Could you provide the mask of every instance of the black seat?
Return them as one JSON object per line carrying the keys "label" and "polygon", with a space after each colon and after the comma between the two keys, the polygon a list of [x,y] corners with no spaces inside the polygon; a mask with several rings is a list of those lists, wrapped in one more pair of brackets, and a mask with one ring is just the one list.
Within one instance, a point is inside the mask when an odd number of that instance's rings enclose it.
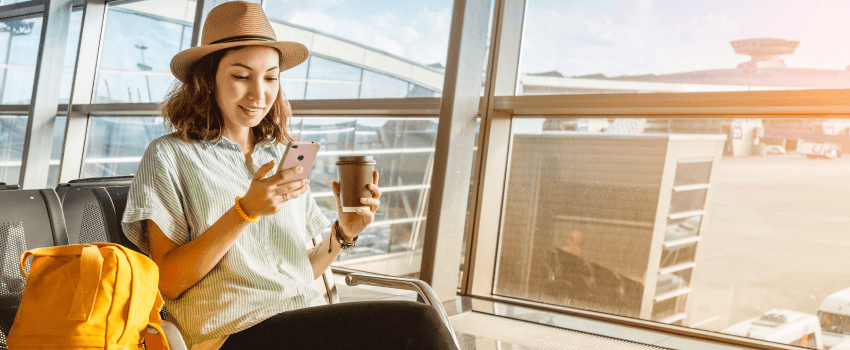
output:
{"label": "black seat", "polygon": [[40,190],[26,190],[0,191],[0,347],[5,348],[6,344],[6,337],[11,326],[20,303],[25,284],[25,280],[21,274],[19,267],[21,255],[27,250],[42,247],[48,247],[68,244],[65,222],[58,197],[54,189],[42,189]]}
{"label": "black seat", "polygon": [[115,186],[105,187],[105,189],[109,195],[113,203],[118,224],[119,236],[120,241],[118,243],[134,250],[140,253],[144,254],[137,246],[124,235],[123,228],[121,222],[126,205],[129,189],[129,185],[124,186]]}
{"label": "black seat", "polygon": [[57,185],[56,190],[61,202],[65,194],[71,187],[101,187],[124,186],[129,186],[135,176],[132,175],[125,176],[100,177],[90,178],[85,178],[72,180],[67,183],[61,183]]}
{"label": "black seat", "polygon": [[70,244],[82,244],[100,242],[105,242],[121,244],[121,234],[120,221],[117,216],[111,197],[104,187],[69,186],[63,191],[62,200],[62,209],[67,227],[68,240]]}
{"label": "black seat", "polygon": [[0,182],[0,190],[16,190],[21,188],[18,185],[14,184],[7,184],[4,182]]}

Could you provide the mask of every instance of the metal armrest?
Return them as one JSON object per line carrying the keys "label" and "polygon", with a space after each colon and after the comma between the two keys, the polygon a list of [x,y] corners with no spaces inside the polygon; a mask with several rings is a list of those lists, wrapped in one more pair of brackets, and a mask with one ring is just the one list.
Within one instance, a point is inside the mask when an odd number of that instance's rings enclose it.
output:
{"label": "metal armrest", "polygon": [[[188,349],[176,325],[171,322],[167,321],[163,321],[159,323],[159,325],[163,332],[171,350],[188,350]],[[148,327],[147,332],[154,334],[156,334],[159,332],[153,327]],[[154,347],[147,346],[147,350],[152,350],[152,348],[159,348],[156,346],[152,346]]]}
{"label": "metal armrest", "polygon": [[459,343],[456,336],[450,321],[438,297],[431,287],[423,281],[414,279],[386,276],[382,276],[356,272],[346,274],[345,281],[348,286],[367,285],[413,291],[418,293],[424,301],[424,303],[434,308],[438,315],[449,331],[457,348],[460,349]]}

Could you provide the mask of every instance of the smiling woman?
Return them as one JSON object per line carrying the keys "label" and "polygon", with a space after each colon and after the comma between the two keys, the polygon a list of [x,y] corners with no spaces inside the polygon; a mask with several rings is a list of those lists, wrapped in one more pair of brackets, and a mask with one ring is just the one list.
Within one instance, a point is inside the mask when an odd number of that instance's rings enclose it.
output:
{"label": "smiling woman", "polygon": [[[273,173],[275,161],[281,159],[286,143],[293,141],[286,127],[292,112],[280,91],[279,72],[305,62],[309,53],[303,44],[278,40],[259,5],[235,0],[212,8],[207,17],[201,45],[178,53],[171,61],[171,71],[179,81],[163,107],[164,118],[176,132],[154,139],[146,149],[130,188],[122,223],[126,236],[155,262],[159,269],[159,287],[169,314],[180,326],[182,335],[193,350],[264,348],[335,348],[352,343],[383,348],[397,348],[416,343],[427,349],[453,349],[454,339],[433,308],[415,302],[338,304],[301,310],[324,302],[311,283],[329,267],[343,249],[353,247],[358,237],[373,221],[380,204],[379,172],[373,171],[369,197],[359,198],[364,207],[354,212],[343,212],[339,200],[339,183],[332,182],[338,218],[332,225],[317,205],[307,181],[295,177],[306,170],[299,166]],[[330,226],[330,234],[309,251],[304,245]],[[330,332],[326,329],[351,329],[366,324],[370,329],[352,333]]]}

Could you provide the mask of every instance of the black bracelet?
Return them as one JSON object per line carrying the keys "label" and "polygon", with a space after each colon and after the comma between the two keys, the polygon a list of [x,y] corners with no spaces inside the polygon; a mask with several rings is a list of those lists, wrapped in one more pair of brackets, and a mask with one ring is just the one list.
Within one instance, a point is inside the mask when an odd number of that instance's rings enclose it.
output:
{"label": "black bracelet", "polygon": [[[337,240],[343,250],[356,246],[357,241],[359,236],[355,236],[355,238],[350,242],[346,240],[340,232],[339,223],[337,219],[331,226],[331,234],[332,238]],[[329,246],[329,253],[333,252],[332,251],[332,246]]]}

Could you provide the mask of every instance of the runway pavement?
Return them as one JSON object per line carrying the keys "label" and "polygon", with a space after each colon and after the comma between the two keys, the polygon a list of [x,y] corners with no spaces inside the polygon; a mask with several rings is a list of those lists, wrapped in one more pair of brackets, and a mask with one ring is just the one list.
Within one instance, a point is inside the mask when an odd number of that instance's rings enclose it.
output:
{"label": "runway pavement", "polygon": [[810,159],[798,154],[791,153],[784,155],[754,156],[722,159],[714,186],[714,196],[708,212],[708,228],[701,233],[702,239],[690,298],[691,308],[686,324],[709,330],[719,331],[733,324],[759,315],[774,308],[788,309],[815,314],[820,303],[827,295],[850,286],[850,157],[834,159]]}

